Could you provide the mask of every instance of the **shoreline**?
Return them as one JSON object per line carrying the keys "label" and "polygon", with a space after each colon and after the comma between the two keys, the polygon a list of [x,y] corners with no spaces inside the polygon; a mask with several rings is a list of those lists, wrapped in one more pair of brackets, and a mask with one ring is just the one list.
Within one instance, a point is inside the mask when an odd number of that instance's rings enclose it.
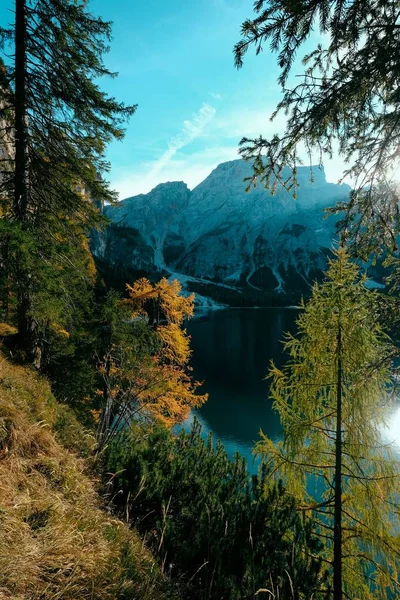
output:
{"label": "shoreline", "polygon": [[212,314],[219,312],[233,311],[256,310],[294,310],[298,311],[302,310],[302,306],[290,305],[285,306],[214,306],[216,307],[204,306],[205,307],[200,306],[195,308],[194,313],[190,320],[207,320],[210,316]]}

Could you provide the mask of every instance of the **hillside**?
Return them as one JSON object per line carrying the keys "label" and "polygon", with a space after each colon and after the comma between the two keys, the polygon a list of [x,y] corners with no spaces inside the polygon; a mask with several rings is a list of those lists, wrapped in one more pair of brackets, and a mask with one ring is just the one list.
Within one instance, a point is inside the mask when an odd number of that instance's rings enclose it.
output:
{"label": "hillside", "polygon": [[348,198],[350,187],[327,182],[323,170],[314,167],[314,182],[310,183],[310,171],[308,167],[298,167],[299,191],[296,199],[280,185],[273,196],[260,184],[246,193],[244,179],[251,175],[251,166],[240,159],[221,164],[191,192],[183,181],[160,184],[149,193],[129,198],[105,209],[105,214],[111,222],[104,232],[94,235],[92,249],[102,269],[115,278],[131,278],[138,274],[158,275],[167,273],[181,279],[189,289],[234,304],[274,303],[283,304],[298,300],[303,293],[307,293],[311,282],[318,277],[325,266],[335,235],[336,218],[325,219],[324,209]]}
{"label": "hillside", "polygon": [[96,490],[96,481],[90,473],[88,457],[92,450],[93,440],[72,415],[69,409],[57,403],[51,393],[48,383],[29,368],[13,365],[1,353],[0,361],[0,598],[19,600],[37,599],[90,600],[133,599],[154,600],[172,598],[167,592],[167,586],[151,554],[145,549],[139,536],[120,521],[105,512]]}

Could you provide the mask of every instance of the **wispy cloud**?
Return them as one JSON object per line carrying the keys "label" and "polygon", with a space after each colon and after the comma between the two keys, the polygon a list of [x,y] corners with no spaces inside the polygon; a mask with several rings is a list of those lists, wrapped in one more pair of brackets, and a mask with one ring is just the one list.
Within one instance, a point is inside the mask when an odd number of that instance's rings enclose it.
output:
{"label": "wispy cloud", "polygon": [[194,114],[190,120],[185,120],[178,134],[169,140],[167,148],[156,161],[140,164],[134,171],[130,170],[129,173],[123,172],[114,175],[112,185],[119,193],[120,198],[148,192],[158,184],[164,181],[184,180],[191,187],[198,183],[208,174],[206,170],[224,160],[226,156],[233,157],[233,148],[228,152],[221,148],[221,161],[214,156],[214,160],[210,159],[208,148],[200,152],[197,150],[193,155],[190,151],[188,155],[182,155],[178,152],[189,145],[197,139],[203,136],[207,126],[214,118],[217,110],[211,105],[205,102],[198,112]]}
{"label": "wispy cloud", "polygon": [[151,179],[167,166],[178,151],[192,142],[201,136],[206,126],[214,117],[216,113],[216,109],[211,105],[204,103],[198,112],[199,113],[194,114],[191,120],[184,120],[182,128],[178,135],[174,136],[168,143],[168,149],[153,164],[147,176]]}
{"label": "wispy cloud", "polygon": [[[273,107],[253,106],[246,109],[240,105],[227,110],[222,106],[218,113],[212,105],[205,103],[191,119],[184,121],[178,134],[170,139],[166,149],[155,161],[137,163],[134,169],[114,171],[111,184],[119,193],[120,199],[143,193],[147,193],[159,184],[168,181],[184,181],[191,189],[204,180],[219,163],[239,158],[238,151],[238,142],[242,136],[255,137],[261,134],[268,138],[275,133],[281,134],[284,130],[286,121],[284,115],[280,115],[271,123],[270,118]],[[338,181],[344,169],[343,161],[336,152],[334,160],[324,160],[327,181]],[[304,161],[307,166],[309,162],[305,148],[300,147],[300,156]],[[201,139],[201,143],[190,145],[196,140]]]}
{"label": "wispy cloud", "polygon": [[184,181],[191,190],[207,177],[211,172],[219,163],[239,158],[237,144],[230,145],[220,145],[213,147],[207,147],[197,151],[188,155],[176,155],[170,161],[166,169],[151,175],[148,173],[144,178],[142,172],[121,173],[112,183],[113,187],[118,191],[121,199],[142,193],[146,193],[155,187],[160,183],[168,181]]}

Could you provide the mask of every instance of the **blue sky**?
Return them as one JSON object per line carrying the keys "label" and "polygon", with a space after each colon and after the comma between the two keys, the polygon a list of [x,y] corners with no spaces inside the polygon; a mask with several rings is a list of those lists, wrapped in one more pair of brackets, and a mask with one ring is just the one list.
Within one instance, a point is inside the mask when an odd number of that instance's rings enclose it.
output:
{"label": "blue sky", "polygon": [[[157,184],[166,181],[183,180],[192,188],[206,177],[219,163],[237,158],[238,143],[242,136],[269,135],[283,130],[284,124],[283,116],[271,123],[269,118],[280,96],[274,57],[266,50],[257,58],[251,50],[246,58],[244,67],[238,71],[233,66],[233,45],[239,39],[240,25],[245,18],[252,15],[253,0],[90,0],[89,7],[93,13],[113,22],[113,39],[110,52],[104,57],[108,68],[119,73],[118,79],[102,80],[101,85],[108,93],[129,104],[138,104],[138,110],[128,123],[125,140],[111,144],[107,155],[113,167],[108,177],[121,198],[150,191]],[[326,163],[327,180],[336,181],[341,175],[341,163],[336,160]],[[11,0],[2,0],[0,10],[0,22],[3,23],[13,17],[7,10],[13,4]]]}

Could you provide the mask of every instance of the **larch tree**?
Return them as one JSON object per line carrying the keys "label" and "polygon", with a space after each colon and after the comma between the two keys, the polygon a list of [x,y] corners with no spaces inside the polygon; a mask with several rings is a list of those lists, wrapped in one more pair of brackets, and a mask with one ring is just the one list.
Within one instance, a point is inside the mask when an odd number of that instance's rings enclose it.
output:
{"label": "larch tree", "polygon": [[[280,70],[279,81],[283,95],[272,118],[279,112],[288,117],[285,131],[270,138],[242,139],[240,152],[244,159],[253,160],[254,174],[250,185],[258,179],[272,188],[279,182],[296,191],[296,167],[304,156],[311,163],[322,163],[324,158],[339,154],[348,165],[344,174],[355,178],[350,203],[337,207],[345,212],[342,223],[350,238],[354,251],[364,257],[371,251],[380,252],[383,244],[389,250],[397,250],[396,235],[399,230],[399,189],[392,181],[393,170],[397,168],[400,155],[400,65],[398,59],[400,48],[400,14],[396,0],[314,0],[310,1],[276,0],[257,0],[254,5],[256,16],[243,22],[241,39],[234,48],[235,64],[239,69],[243,64],[244,56],[251,46],[259,53],[267,46],[275,56]],[[290,174],[282,173],[285,166],[291,169]],[[299,68],[296,59],[301,57],[303,66]]]}
{"label": "larch tree", "polygon": [[394,458],[390,442],[386,443],[382,435],[386,412],[391,403],[389,392],[391,362],[396,354],[387,336],[376,322],[377,294],[365,288],[365,279],[358,277],[358,267],[349,260],[347,251],[342,248],[336,251],[323,284],[314,286],[311,298],[298,318],[296,335],[286,334],[285,348],[290,357],[282,371],[273,364],[270,373],[272,379],[271,394],[283,428],[283,440],[276,444],[263,435],[256,448],[275,477],[283,480],[288,489],[298,498],[303,510],[315,516],[316,532],[324,542],[325,560],[331,573],[330,583],[324,592],[335,600],[346,598],[365,600],[376,598],[396,597],[400,592],[399,566],[400,562],[399,513],[399,464]]}
{"label": "larch tree", "polygon": [[103,388],[98,390],[101,401],[98,430],[98,449],[103,449],[123,426],[128,425],[135,418],[151,418],[169,427],[181,423],[188,417],[190,409],[201,406],[207,399],[207,394],[200,394],[196,391],[201,384],[193,379],[189,362],[191,353],[189,336],[183,328],[184,320],[193,316],[194,294],[187,297],[181,295],[181,286],[177,280],[170,282],[164,278],[154,285],[145,277],[126,287],[129,295],[125,300],[112,299],[114,306],[111,310],[110,333],[105,353],[99,362],[99,371]]}
{"label": "larch tree", "polygon": [[[12,168],[2,174],[1,187],[4,192],[1,215],[2,237],[11,241],[13,271],[11,275],[14,284],[19,335],[31,361],[40,366],[42,341],[52,320],[43,309],[46,304],[35,299],[47,289],[51,305],[56,298],[63,307],[57,313],[61,320],[54,325],[62,330],[64,326],[61,316],[71,305],[70,294],[66,293],[68,277],[60,277],[61,272],[77,271],[82,280],[90,281],[92,266],[86,240],[90,228],[99,224],[101,217],[96,203],[113,200],[115,195],[99,175],[109,169],[104,153],[107,143],[123,135],[122,124],[135,111],[135,106],[125,106],[101,91],[97,81],[104,76],[115,76],[104,66],[103,59],[111,33],[111,25],[88,12],[85,0],[15,0],[15,24],[11,31],[14,50],[14,65],[5,60],[4,84],[1,89],[4,120],[2,126],[13,131]],[[9,32],[2,30],[2,45],[5,55],[8,48]],[[48,281],[54,277],[60,284],[56,290]],[[65,246],[75,251],[64,253]]]}

